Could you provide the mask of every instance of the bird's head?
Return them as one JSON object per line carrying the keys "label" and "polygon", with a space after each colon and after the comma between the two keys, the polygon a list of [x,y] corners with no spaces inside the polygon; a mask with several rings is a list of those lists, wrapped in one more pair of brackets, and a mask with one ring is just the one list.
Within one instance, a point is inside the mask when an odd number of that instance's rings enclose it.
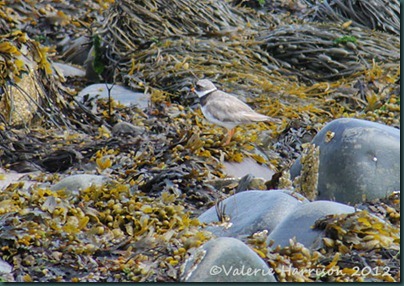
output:
{"label": "bird's head", "polygon": [[191,88],[191,91],[197,94],[199,96],[197,97],[202,97],[207,94],[217,90],[216,86],[209,80],[205,79],[201,79],[203,80],[198,80],[195,86],[196,87]]}

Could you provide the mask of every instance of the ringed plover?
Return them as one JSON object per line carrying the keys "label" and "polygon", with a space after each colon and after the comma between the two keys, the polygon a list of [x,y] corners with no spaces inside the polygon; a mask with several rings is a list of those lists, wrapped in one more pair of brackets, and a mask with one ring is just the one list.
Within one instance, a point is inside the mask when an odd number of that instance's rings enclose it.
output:
{"label": "ringed plover", "polygon": [[201,109],[206,119],[211,122],[227,129],[228,133],[227,139],[225,145],[229,144],[235,132],[235,127],[242,124],[247,124],[255,122],[268,121],[276,121],[269,117],[258,113],[249,106],[234,96],[217,89],[215,85],[210,81],[206,79],[202,79],[197,82],[195,87],[191,88],[191,91],[196,93],[200,99]]}

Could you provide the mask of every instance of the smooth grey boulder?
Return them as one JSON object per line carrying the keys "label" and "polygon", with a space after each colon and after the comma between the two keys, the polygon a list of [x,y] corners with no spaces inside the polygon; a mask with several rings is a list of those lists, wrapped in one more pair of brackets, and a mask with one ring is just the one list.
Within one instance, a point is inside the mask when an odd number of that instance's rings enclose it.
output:
{"label": "smooth grey boulder", "polygon": [[[270,191],[247,191],[236,194],[222,201],[222,206],[225,207],[225,213],[230,219],[230,223],[225,226],[207,226],[205,229],[220,237],[241,237],[251,235],[257,231],[268,230],[269,233],[291,212],[300,205],[309,201],[303,199],[301,201],[281,190],[272,190]],[[200,215],[198,219],[205,223],[218,222],[219,220],[214,206]]]}
{"label": "smooth grey boulder", "polygon": [[12,171],[7,171],[1,168],[0,169],[0,176],[2,176],[2,179],[0,179],[0,191],[5,189],[11,184],[23,182],[24,184],[24,189],[28,189],[33,186],[37,184],[38,184],[38,182],[31,180],[30,177],[32,175],[37,175],[38,173],[39,172],[20,173]]}
{"label": "smooth grey boulder", "polygon": [[76,175],[68,176],[49,188],[53,191],[56,191],[64,189],[66,193],[79,192],[79,191],[87,188],[93,185],[98,186],[100,186],[104,184],[110,180],[110,179],[104,176],[87,174],[78,174]]}
{"label": "smooth grey boulder", "polygon": [[[333,200],[345,203],[358,203],[364,199],[368,200],[387,197],[392,192],[400,190],[400,130],[389,126],[364,120],[345,118],[341,118],[328,123],[313,139],[312,143],[320,147],[320,158],[318,182],[318,200]],[[299,158],[293,165],[290,171],[292,178],[299,176],[301,169],[301,164]]]}
{"label": "smooth grey boulder", "polygon": [[296,208],[276,226],[274,230],[269,235],[267,239],[268,245],[271,240],[275,241],[272,247],[282,246],[281,247],[289,246],[289,240],[295,237],[297,242],[298,242],[309,248],[315,248],[321,245],[321,236],[324,231],[311,229],[315,222],[315,221],[327,215],[338,214],[351,213],[355,211],[353,207],[340,203],[329,201],[316,201],[303,204]]}
{"label": "smooth grey boulder", "polygon": [[200,247],[194,250],[192,254],[181,268],[181,275],[180,280],[183,282],[276,282],[272,269],[250,248],[238,239],[232,238],[218,238],[209,241]]}
{"label": "smooth grey boulder", "polygon": [[21,178],[27,175],[28,174],[24,174],[11,171],[12,172],[7,172],[0,168],[0,174],[2,177],[2,179],[0,181],[0,190],[1,190],[9,186],[10,184],[15,183],[20,181],[20,177]]}
{"label": "smooth grey boulder", "polygon": [[88,86],[79,92],[76,99],[82,102],[87,95],[91,99],[100,99],[98,98],[108,99],[109,95],[115,100],[126,106],[135,105],[142,109],[146,109],[150,101],[150,94],[146,94],[138,92],[133,91],[130,89],[123,86],[102,83],[100,84],[95,84]]}
{"label": "smooth grey boulder", "polygon": [[85,71],[77,67],[73,66],[69,64],[61,63],[57,62],[53,62],[52,64],[53,68],[57,70],[57,72],[62,74],[65,78],[68,77],[84,77],[85,75]]}

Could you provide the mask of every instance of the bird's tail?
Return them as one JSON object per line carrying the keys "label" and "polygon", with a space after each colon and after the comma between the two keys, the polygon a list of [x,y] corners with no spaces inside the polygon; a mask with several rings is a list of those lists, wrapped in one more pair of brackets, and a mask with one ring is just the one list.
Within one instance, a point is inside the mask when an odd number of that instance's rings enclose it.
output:
{"label": "bird's tail", "polygon": [[257,113],[252,114],[248,113],[250,114],[244,114],[243,117],[248,119],[249,121],[254,122],[269,121],[275,123],[281,123],[282,121],[278,119],[269,117],[268,116]]}

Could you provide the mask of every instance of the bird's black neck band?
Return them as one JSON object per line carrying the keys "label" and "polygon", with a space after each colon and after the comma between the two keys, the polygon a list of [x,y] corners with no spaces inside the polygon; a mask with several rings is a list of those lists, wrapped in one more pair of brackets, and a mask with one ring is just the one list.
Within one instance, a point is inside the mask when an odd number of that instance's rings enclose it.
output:
{"label": "bird's black neck band", "polygon": [[217,90],[215,89],[216,90],[212,90],[212,91],[206,94],[201,97],[200,98],[200,103],[203,107],[205,105],[208,99],[209,95],[210,95],[215,91]]}

